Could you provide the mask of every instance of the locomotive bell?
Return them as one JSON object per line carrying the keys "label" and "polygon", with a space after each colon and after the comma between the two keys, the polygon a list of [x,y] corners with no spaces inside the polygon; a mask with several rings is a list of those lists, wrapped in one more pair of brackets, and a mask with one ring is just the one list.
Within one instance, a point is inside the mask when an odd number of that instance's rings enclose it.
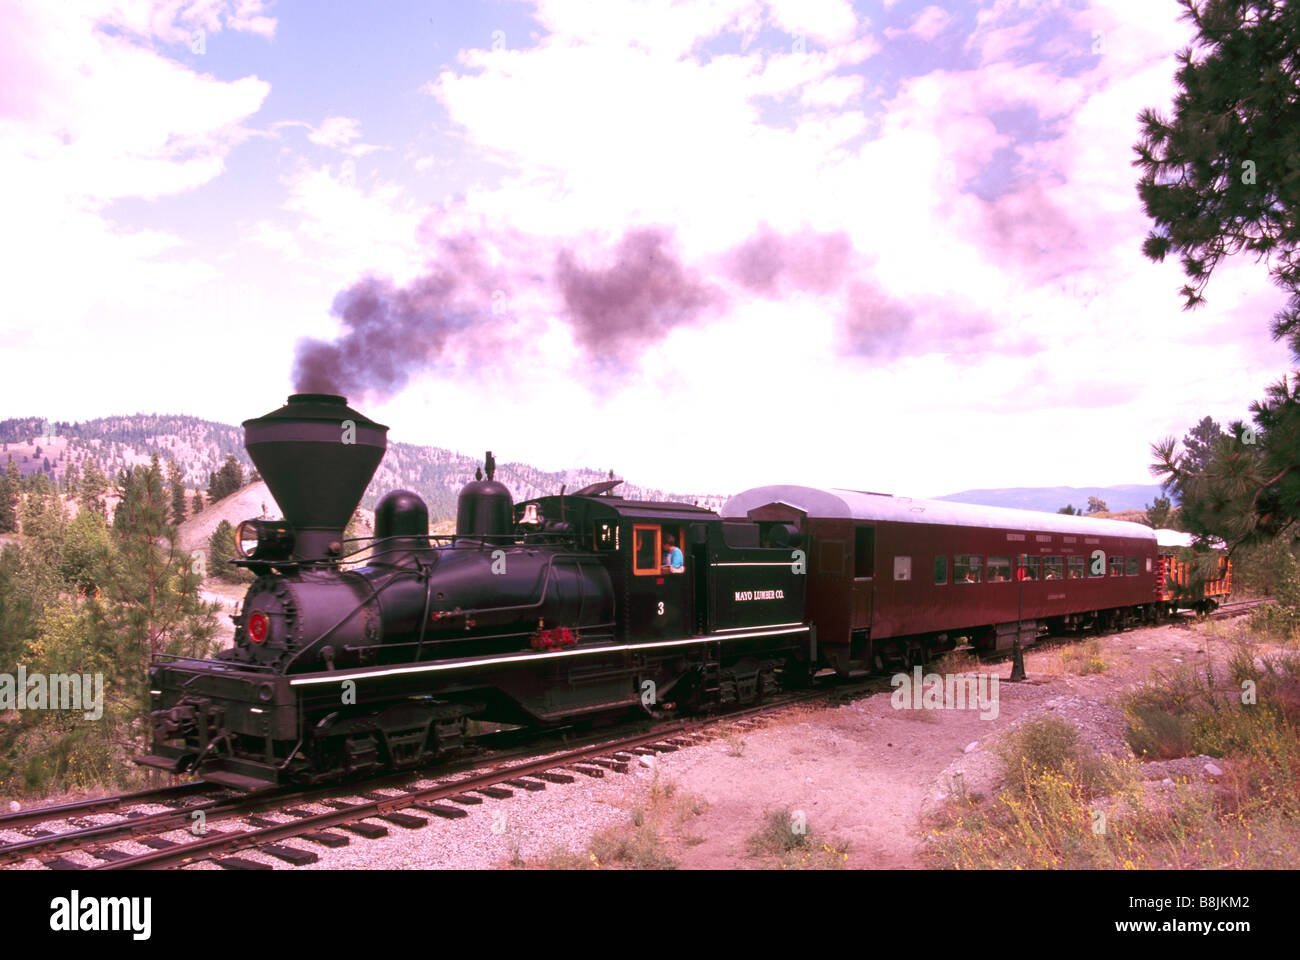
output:
{"label": "locomotive bell", "polygon": [[488,451],[485,458],[486,480],[477,470],[475,479],[464,486],[458,497],[456,536],[480,538],[490,542],[507,542],[511,539],[514,526],[512,498],[509,489],[494,479],[495,463],[492,452]]}
{"label": "locomotive bell", "polygon": [[297,394],[290,396],[286,405],[261,417],[244,421],[245,447],[280,508],[293,534],[293,559],[316,560],[338,557],[343,531],[385,453],[387,426],[375,423],[348,407],[343,396],[324,394]]}

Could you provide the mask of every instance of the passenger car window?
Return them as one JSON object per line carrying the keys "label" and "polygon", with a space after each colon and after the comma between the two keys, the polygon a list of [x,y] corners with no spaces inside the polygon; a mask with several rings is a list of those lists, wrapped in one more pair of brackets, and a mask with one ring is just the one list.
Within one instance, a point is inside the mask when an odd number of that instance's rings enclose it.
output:
{"label": "passenger car window", "polygon": [[983,563],[982,555],[956,555],[954,569],[954,583],[978,583],[982,581]]}
{"label": "passenger car window", "polygon": [[911,579],[911,556],[895,556],[894,561],[894,579],[897,581],[906,581]]}

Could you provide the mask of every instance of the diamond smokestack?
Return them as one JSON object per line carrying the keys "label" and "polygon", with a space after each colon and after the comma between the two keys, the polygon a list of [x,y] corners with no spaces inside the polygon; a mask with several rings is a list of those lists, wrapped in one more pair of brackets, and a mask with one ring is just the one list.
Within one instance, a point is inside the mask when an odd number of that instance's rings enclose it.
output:
{"label": "diamond smokestack", "polygon": [[320,560],[338,555],[331,545],[342,542],[343,531],[385,453],[387,427],[371,421],[347,406],[345,397],[329,394],[293,394],[284,406],[259,418],[244,421],[245,447],[295,534],[294,560]]}

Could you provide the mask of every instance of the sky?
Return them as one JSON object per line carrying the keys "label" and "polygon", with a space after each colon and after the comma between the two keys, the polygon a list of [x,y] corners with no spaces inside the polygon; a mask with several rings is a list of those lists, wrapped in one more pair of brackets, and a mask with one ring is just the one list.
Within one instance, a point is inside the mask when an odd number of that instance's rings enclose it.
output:
{"label": "sky", "polygon": [[926,496],[984,487],[1149,483],[1150,444],[1211,415],[1226,425],[1288,370],[1287,351],[1267,331],[1284,298],[1249,257],[1223,263],[1210,284],[1206,308],[1183,312],[1177,261],[1154,265],[1139,253],[1147,229],[1132,164],[1141,108],[1171,109],[1177,53],[1193,36],[1175,0],[990,0],[986,3],[818,0],[552,0],[367,4],[254,0],[0,0],[0,253],[7,307],[0,316],[0,415],[72,420],[138,412],[185,413],[233,424],[276,408],[295,390],[339,392],[398,439],[549,468],[598,467],[646,486],[722,495],[769,483],[808,483]]}

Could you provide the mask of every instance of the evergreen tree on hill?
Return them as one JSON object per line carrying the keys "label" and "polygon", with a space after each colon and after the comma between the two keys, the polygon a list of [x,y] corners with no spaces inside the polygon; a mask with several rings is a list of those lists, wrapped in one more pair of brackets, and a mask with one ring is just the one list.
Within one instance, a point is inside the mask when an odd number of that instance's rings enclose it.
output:
{"label": "evergreen tree on hill", "polygon": [[245,569],[231,565],[228,561],[237,556],[234,538],[234,528],[229,522],[223,519],[216,527],[209,541],[208,568],[211,575],[228,582],[245,582],[253,580],[253,575]]}
{"label": "evergreen tree on hill", "polygon": [[6,469],[0,476],[0,533],[7,533],[16,532],[18,528],[18,504],[20,485],[20,480],[16,466],[11,460]]}
{"label": "evergreen tree on hill", "polygon": [[213,502],[221,499],[241,489],[244,483],[243,468],[234,455],[230,454],[216,473],[212,476],[208,493],[208,499]]}
{"label": "evergreen tree on hill", "polygon": [[168,464],[167,475],[170,486],[172,502],[171,507],[171,522],[177,526],[186,519],[186,496],[183,481],[183,472],[175,459],[170,459]]}
{"label": "evergreen tree on hill", "polygon": [[104,498],[108,485],[108,481],[96,460],[90,460],[82,476],[77,498],[81,509],[96,512],[102,516],[106,515]]}

